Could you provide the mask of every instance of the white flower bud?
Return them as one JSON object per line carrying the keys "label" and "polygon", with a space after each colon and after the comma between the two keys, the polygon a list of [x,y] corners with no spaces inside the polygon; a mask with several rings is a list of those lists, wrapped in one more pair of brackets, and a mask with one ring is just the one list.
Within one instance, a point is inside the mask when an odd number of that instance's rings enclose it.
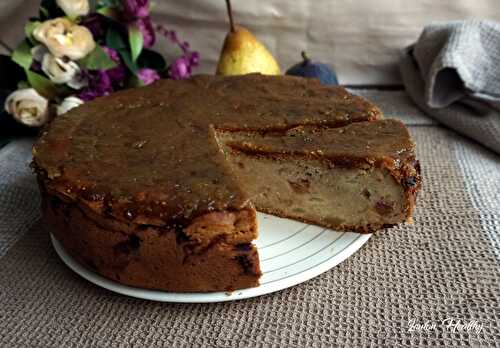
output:
{"label": "white flower bud", "polygon": [[67,16],[72,17],[84,16],[88,14],[89,12],[89,1],[87,0],[56,0],[57,5],[62,9]]}
{"label": "white flower bud", "polygon": [[66,61],[62,58],[58,58],[49,53],[46,53],[43,58],[42,63],[42,69],[45,74],[49,77],[51,81],[57,84],[65,84],[71,82],[72,80],[76,80],[81,71],[79,67],[75,62],[71,61]]}
{"label": "white flower bud", "polygon": [[4,107],[6,111],[14,117],[14,119],[23,124],[33,127],[39,127],[46,123],[49,119],[48,100],[42,96],[33,88],[27,88],[18,90],[10,94],[6,100]]}
{"label": "white flower bud", "polygon": [[74,96],[69,96],[64,99],[61,104],[57,106],[57,114],[58,116],[63,114],[74,108],[79,106],[83,104],[85,102],[84,101]]}

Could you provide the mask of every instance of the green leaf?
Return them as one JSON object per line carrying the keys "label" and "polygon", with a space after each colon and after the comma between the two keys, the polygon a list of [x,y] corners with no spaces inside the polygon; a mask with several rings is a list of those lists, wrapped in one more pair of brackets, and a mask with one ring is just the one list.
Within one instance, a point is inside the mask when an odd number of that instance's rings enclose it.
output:
{"label": "green leaf", "polygon": [[25,29],[24,27],[26,37],[30,42],[31,44],[36,45],[37,43],[35,39],[33,37],[33,32],[35,29],[40,23],[39,21],[30,21],[25,25]]}
{"label": "green leaf", "polygon": [[39,11],[39,17],[42,19],[48,19],[49,15],[49,11],[45,8],[46,7],[40,6]]}
{"label": "green leaf", "polygon": [[142,80],[140,80],[137,76],[133,75],[134,76],[131,76],[127,84],[127,88],[135,88],[144,86],[144,84]]}
{"label": "green leaf", "polygon": [[28,79],[29,84],[40,94],[48,99],[54,99],[57,95],[57,89],[55,85],[47,78],[39,74],[29,70],[26,70],[26,74]]}
{"label": "green leaf", "polygon": [[84,58],[79,61],[80,65],[85,68],[89,70],[105,70],[113,68],[117,66],[116,62],[113,61],[105,52],[102,47],[97,45],[95,49]]}
{"label": "green leaf", "polygon": [[17,85],[18,90],[19,89],[23,89],[31,87],[30,86],[28,82],[26,81],[19,81]]}
{"label": "green leaf", "polygon": [[106,37],[106,46],[113,49],[118,50],[127,48],[127,45],[120,32],[117,28],[113,27],[110,27],[107,32]]}
{"label": "green leaf", "polygon": [[144,49],[138,59],[137,64],[140,68],[148,68],[153,69],[159,71],[164,71],[167,67],[166,61],[162,55],[155,51]]}
{"label": "green leaf", "polygon": [[120,1],[118,0],[98,0],[96,6],[98,9],[105,7],[117,7],[121,5]]}
{"label": "green leaf", "polygon": [[137,25],[133,24],[134,25],[129,25],[128,29],[129,37],[129,43],[131,51],[132,56],[132,60],[135,62],[139,56],[143,48],[143,36]]}
{"label": "green leaf", "polygon": [[118,51],[125,64],[130,71],[134,74],[136,74],[139,69],[135,61],[133,61],[131,54],[127,49],[119,49]]}
{"label": "green leaf", "polygon": [[114,20],[118,21],[120,17],[120,14],[118,8],[112,7],[104,7],[97,9],[96,12],[104,16]]}
{"label": "green leaf", "polygon": [[31,52],[31,48],[27,40],[25,40],[21,42],[21,43],[14,51],[12,54],[12,60],[25,69],[29,69],[31,67],[32,61],[33,60]]}
{"label": "green leaf", "polygon": [[125,40],[117,27],[111,26],[108,30],[106,36],[106,46],[116,50],[120,55],[127,68],[134,74],[138,71],[138,67],[136,63],[132,58],[132,56],[128,48],[128,46]]}

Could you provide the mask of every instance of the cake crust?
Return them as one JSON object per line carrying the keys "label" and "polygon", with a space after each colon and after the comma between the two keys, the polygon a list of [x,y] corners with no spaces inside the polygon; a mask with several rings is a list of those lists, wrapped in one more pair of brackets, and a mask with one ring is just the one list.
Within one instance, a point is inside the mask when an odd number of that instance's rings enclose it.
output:
{"label": "cake crust", "polygon": [[[300,156],[331,161],[336,166],[354,169],[367,164],[387,167],[396,183],[404,187],[406,210],[403,218],[410,218],[420,184],[418,164],[414,157],[414,146],[401,123],[378,121],[383,117],[377,107],[362,98],[350,94],[341,87],[324,86],[315,80],[284,76],[274,77],[255,74],[239,77],[199,76],[183,81],[164,80],[147,87],[119,92],[83,105],[58,118],[45,130],[33,149],[33,166],[38,178],[43,204],[43,217],[65,249],[79,262],[109,278],[129,285],[171,291],[222,291],[257,286],[260,275],[259,261],[256,249],[252,242],[258,236],[255,208],[249,195],[243,188],[226,157],[220,142],[225,132],[257,132],[264,135],[301,132],[314,141],[306,143],[269,137],[269,141],[257,143],[234,142],[228,145],[235,151],[264,156]],[[391,149],[383,140],[370,136],[378,125],[380,132],[399,137]],[[385,226],[339,225],[335,227],[370,232]],[[372,147],[341,146],[357,139],[369,139]],[[331,227],[336,226],[294,215],[298,219]],[[262,207],[262,211],[288,216],[283,212]],[[330,136],[315,137],[318,128]]]}
{"label": "cake crust", "polygon": [[344,88],[322,86],[318,81],[287,76],[275,77],[254,74],[241,77],[200,76],[184,81],[163,80],[147,87],[119,92],[85,104],[58,118],[50,126],[50,131],[44,131],[34,148],[34,164],[39,172],[45,172],[47,183],[100,213],[104,212],[118,220],[152,225],[183,224],[195,217],[212,211],[237,210],[248,207],[249,199],[234,179],[214,136],[214,130],[251,130],[270,131],[290,128],[306,124],[317,124],[334,127],[360,121],[374,120],[381,117],[380,111],[372,104],[362,98],[349,94]]}
{"label": "cake crust", "polygon": [[[184,229],[166,228],[150,225],[128,225],[99,215],[55,194],[42,193],[42,209],[44,222],[69,254],[82,265],[108,278],[127,285],[152,289],[160,289],[176,292],[232,291],[236,289],[257,286],[260,275],[259,259],[256,248],[251,242],[256,237],[255,210],[243,210],[239,212],[212,213],[199,217]],[[204,227],[203,235],[199,233],[199,229]]]}

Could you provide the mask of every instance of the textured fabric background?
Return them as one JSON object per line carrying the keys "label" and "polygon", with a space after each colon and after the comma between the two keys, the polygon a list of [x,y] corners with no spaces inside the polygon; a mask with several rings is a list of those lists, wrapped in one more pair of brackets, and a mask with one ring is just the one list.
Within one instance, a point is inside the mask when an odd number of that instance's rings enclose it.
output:
{"label": "textured fabric background", "polygon": [[469,100],[462,102],[457,102],[447,107],[438,109],[429,107],[425,100],[424,93],[425,83],[415,66],[411,56],[407,56],[402,59],[400,66],[404,83],[409,94],[417,105],[429,115],[445,125],[477,141],[500,154],[500,111],[490,108],[486,108],[475,101],[473,105]]}
{"label": "textured fabric background", "polygon": [[419,69],[421,77],[425,82],[425,103],[431,107],[436,108],[445,107],[467,96],[500,105],[500,22],[472,20],[468,21],[456,21],[426,26],[420,37],[412,47],[410,51]]}
{"label": "textured fabric background", "polygon": [[[232,0],[237,22],[249,28],[271,50],[284,70],[301,59],[300,50],[307,50],[311,57],[332,65],[337,69],[341,82],[363,84],[401,83],[397,66],[402,48],[408,46],[417,39],[424,26],[436,21],[458,20],[472,18],[482,18],[500,21],[500,7],[497,0],[411,0],[296,0],[244,1]],[[153,19],[157,22],[177,30],[180,37],[189,41],[193,47],[202,53],[202,60],[199,72],[213,73],[228,26],[224,0],[154,0]],[[24,33],[23,29],[25,21],[36,12],[40,0],[0,0],[0,37],[12,45],[18,42]],[[168,56],[174,54],[170,45],[160,42],[159,46]]]}
{"label": "textured fabric background", "polygon": [[[379,104],[388,116],[402,118],[415,138],[423,171],[424,187],[419,199],[414,224],[376,233],[362,249],[337,267],[305,283],[277,293],[239,302],[215,304],[174,304],[150,302],[121,296],[95,286],[76,275],[61,262],[51,247],[48,236],[38,222],[38,196],[34,179],[27,166],[30,159],[30,140],[19,140],[0,150],[0,346],[5,347],[90,347],[165,346],[241,347],[400,346],[413,345],[439,347],[475,346],[480,347],[497,346],[500,341],[500,243],[500,157],[451,131],[444,129],[418,111],[402,91],[357,91]],[[447,317],[467,323],[474,320],[483,327],[480,332],[451,331],[440,323]],[[436,329],[409,332],[409,323],[413,318],[418,324],[435,323]]]}
{"label": "textured fabric background", "polygon": [[[479,142],[500,154],[500,24],[486,21],[467,21],[463,22],[454,22],[426,27],[418,41],[410,48],[400,62],[400,68],[403,81],[408,93],[419,107],[432,117],[451,128]],[[492,108],[486,106],[486,103],[491,104]]]}

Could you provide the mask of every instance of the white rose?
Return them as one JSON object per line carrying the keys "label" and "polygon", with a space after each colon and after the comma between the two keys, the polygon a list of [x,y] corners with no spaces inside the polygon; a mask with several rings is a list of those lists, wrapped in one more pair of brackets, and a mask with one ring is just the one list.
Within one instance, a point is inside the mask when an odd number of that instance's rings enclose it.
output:
{"label": "white rose", "polygon": [[42,23],[35,28],[33,32],[33,37],[38,41],[46,45],[49,51],[56,57],[60,58],[65,56],[73,60],[79,60],[89,54],[96,46],[95,42],[90,31],[85,27],[77,25],[65,18],[55,18],[57,19],[48,20]]}
{"label": "white rose", "polygon": [[70,17],[75,17],[87,15],[89,12],[89,1],[87,0],[56,0],[57,5]]}
{"label": "white rose", "polygon": [[64,99],[61,104],[57,106],[57,114],[58,116],[63,114],[74,108],[84,104],[84,101],[74,96],[69,96]]}
{"label": "white rose", "polygon": [[75,62],[71,61],[67,61],[63,58],[58,58],[49,53],[46,53],[43,58],[42,63],[42,69],[45,74],[49,77],[51,81],[57,84],[68,84],[69,86],[77,89],[82,87],[80,83],[81,80],[80,75],[81,71],[79,66]]}
{"label": "white rose", "polygon": [[18,90],[10,94],[6,100],[4,106],[6,111],[14,117],[19,122],[28,126],[35,127],[41,126],[47,122],[49,118],[48,104],[48,100],[42,96],[33,88],[27,88]]}

